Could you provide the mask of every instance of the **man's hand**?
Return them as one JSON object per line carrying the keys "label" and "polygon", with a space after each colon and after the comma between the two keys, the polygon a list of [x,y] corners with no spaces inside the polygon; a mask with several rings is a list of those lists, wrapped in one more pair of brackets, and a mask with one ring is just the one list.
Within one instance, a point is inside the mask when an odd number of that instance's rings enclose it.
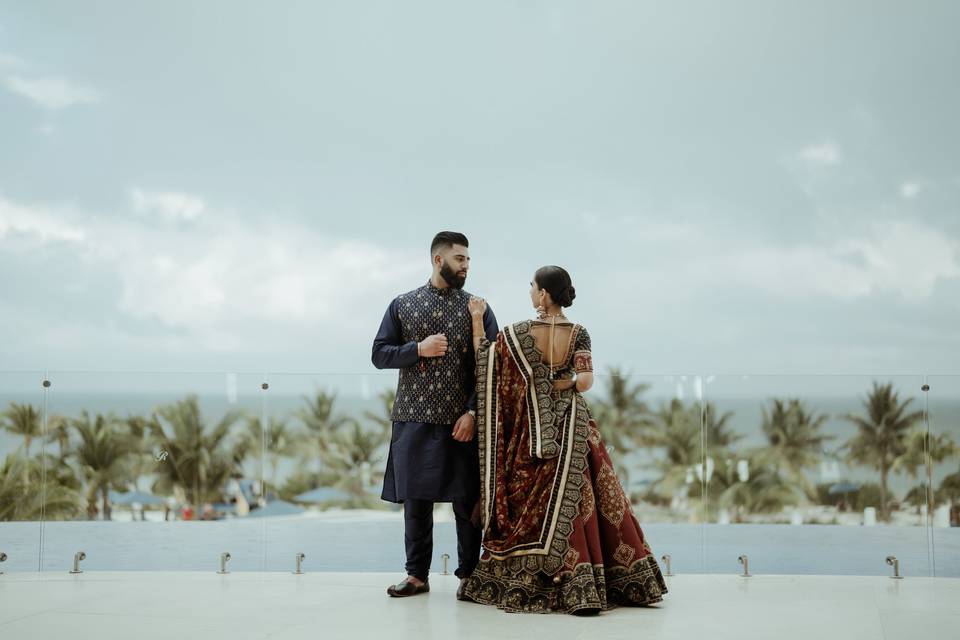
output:
{"label": "man's hand", "polygon": [[453,439],[460,442],[468,442],[473,439],[475,430],[475,421],[474,416],[469,413],[464,413],[457,421],[454,426],[452,433]]}
{"label": "man's hand", "polygon": [[420,344],[419,352],[422,357],[436,357],[446,355],[448,344],[446,336],[442,333],[438,333],[425,338]]}

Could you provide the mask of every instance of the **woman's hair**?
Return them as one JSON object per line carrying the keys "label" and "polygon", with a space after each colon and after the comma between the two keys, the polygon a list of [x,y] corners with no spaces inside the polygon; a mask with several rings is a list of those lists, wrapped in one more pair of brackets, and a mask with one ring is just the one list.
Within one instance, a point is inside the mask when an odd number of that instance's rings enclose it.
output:
{"label": "woman's hair", "polygon": [[567,307],[571,306],[576,296],[575,289],[572,284],[571,279],[567,271],[561,267],[553,265],[548,265],[540,268],[535,272],[534,279],[538,287],[547,291],[550,295],[553,301],[563,307]]}

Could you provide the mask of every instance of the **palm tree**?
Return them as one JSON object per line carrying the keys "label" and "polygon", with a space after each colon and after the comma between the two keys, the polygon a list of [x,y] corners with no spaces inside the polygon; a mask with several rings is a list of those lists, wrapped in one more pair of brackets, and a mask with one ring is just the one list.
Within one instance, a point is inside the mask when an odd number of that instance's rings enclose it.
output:
{"label": "palm tree", "polygon": [[786,481],[779,472],[777,463],[759,451],[747,455],[750,471],[748,480],[741,480],[735,466],[731,463],[721,467],[719,473],[715,473],[712,481],[708,486],[711,495],[718,495],[717,501],[720,506],[733,510],[735,521],[742,522],[744,513],[777,513],[786,506],[799,504],[803,497],[796,487]]}
{"label": "palm tree", "polygon": [[[274,417],[268,419],[266,433],[264,431],[260,417],[247,417],[246,449],[257,459],[265,459],[270,468],[267,486],[273,488],[277,486],[277,470],[281,460],[296,453],[297,449],[297,436],[289,429],[285,420],[280,420]],[[268,495],[266,486],[262,494]]]}
{"label": "palm tree", "polygon": [[[71,517],[76,513],[76,499],[82,484],[75,470],[68,462],[69,448],[69,421],[63,416],[50,416],[44,441],[49,442],[57,441],[59,445],[58,459],[46,453],[30,459],[30,449],[33,440],[44,436],[42,414],[31,405],[11,402],[8,410],[0,415],[0,422],[8,432],[24,437],[23,446],[26,460],[19,464],[11,464],[7,469],[16,469],[24,474],[38,473],[24,479],[20,489],[29,492],[24,496],[35,506],[26,508],[31,512],[42,513],[46,518]],[[19,513],[23,513],[21,504]]]}
{"label": "palm tree", "polygon": [[894,459],[892,466],[893,472],[905,472],[911,479],[914,485],[905,497],[908,502],[917,506],[918,513],[921,504],[928,504],[928,508],[931,512],[933,506],[927,496],[927,491],[924,485],[917,485],[918,476],[921,469],[927,469],[944,461],[956,453],[957,447],[948,434],[931,435],[925,427],[915,427],[905,436],[905,450]]}
{"label": "palm tree", "polygon": [[333,437],[347,422],[347,418],[333,413],[337,394],[321,390],[317,390],[313,398],[304,398],[306,406],[299,409],[296,414],[304,425],[305,430],[300,436],[303,446],[302,457],[305,463],[316,461],[318,474],[322,471],[323,461]]}
{"label": "palm tree", "polygon": [[648,405],[641,397],[651,386],[645,383],[631,383],[629,374],[624,374],[618,367],[610,367],[606,379],[606,397],[594,403],[597,421],[604,441],[613,446],[615,450],[626,451],[641,442],[646,432],[654,423],[654,416]]}
{"label": "palm tree", "polygon": [[139,484],[142,478],[150,478],[156,471],[158,461],[155,456],[148,419],[139,415],[130,415],[125,421],[131,438],[136,450],[129,454],[133,489],[140,490]]}
{"label": "palm tree", "polygon": [[686,405],[680,400],[675,398],[668,403],[662,404],[655,414],[656,428],[648,433],[644,440],[645,445],[660,450],[661,456],[652,466],[660,471],[661,476],[653,485],[653,489],[665,497],[671,497],[686,486],[687,496],[703,498],[702,486],[693,483],[694,472],[703,461],[704,453],[709,452],[711,458],[719,459],[730,457],[729,450],[732,445],[743,437],[730,429],[729,424],[733,412],[719,413],[712,403],[703,404],[696,402]]}
{"label": "palm tree", "polygon": [[364,429],[357,420],[349,420],[348,427],[336,433],[324,451],[323,460],[326,469],[334,472],[339,479],[337,485],[352,495],[358,506],[368,506],[369,500],[365,489],[371,480],[370,471],[373,464],[379,461],[378,452],[389,439],[389,435],[379,430]]}
{"label": "palm tree", "polygon": [[69,418],[59,415],[53,415],[48,420],[46,441],[50,443],[57,442],[58,448],[56,457],[47,452],[43,458],[47,461],[46,477],[60,486],[80,492],[83,485],[83,478],[73,462],[75,458],[71,438],[73,429]]}
{"label": "palm tree", "polygon": [[889,520],[888,489],[888,477],[896,459],[907,451],[906,439],[911,427],[922,418],[922,411],[907,412],[912,398],[900,401],[898,392],[894,392],[892,382],[885,385],[874,382],[872,390],[863,402],[866,416],[850,414],[843,417],[857,427],[857,434],[848,440],[843,447],[850,461],[871,467],[880,471],[880,486],[881,520]]}
{"label": "palm tree", "polygon": [[50,461],[39,458],[28,458],[15,453],[7,455],[0,467],[0,521],[36,521],[42,519],[67,519],[72,518],[82,511],[80,493],[76,489],[58,484],[57,480],[48,473],[44,481],[43,466]]}
{"label": "palm tree", "polygon": [[32,439],[42,436],[41,414],[30,404],[22,404],[11,402],[7,411],[0,414],[3,428],[12,434],[23,437],[26,454],[29,458]]}
{"label": "palm tree", "polygon": [[231,428],[244,415],[239,411],[229,411],[209,430],[201,414],[196,395],[190,395],[184,400],[157,408],[145,425],[155,446],[167,455],[159,468],[158,478],[152,489],[156,494],[169,495],[178,489],[185,493],[187,501],[195,505],[220,499],[222,487],[234,473],[241,473],[243,460],[248,450],[248,441],[243,438],[231,439]]}
{"label": "palm tree", "polygon": [[630,375],[623,373],[619,367],[610,367],[606,377],[605,396],[592,405],[594,415],[604,442],[609,445],[608,451],[617,473],[623,480],[624,485],[629,486],[629,472],[624,463],[624,455],[643,443],[648,431],[654,424],[654,416],[650,408],[641,397],[651,386],[645,383],[631,383]]}
{"label": "palm tree", "polygon": [[369,421],[378,426],[381,431],[385,434],[391,434],[393,421],[392,420],[392,412],[396,397],[396,391],[393,389],[384,389],[378,395],[378,399],[380,400],[381,408],[379,413],[368,410],[364,411],[364,417]]}
{"label": "palm tree", "polygon": [[960,502],[960,470],[944,477],[936,492],[936,497],[937,501],[952,506]]}
{"label": "palm tree", "polygon": [[64,460],[69,454],[71,428],[69,419],[64,416],[55,415],[50,417],[47,427],[46,441],[49,443],[57,442],[59,450],[58,453],[60,460]]}
{"label": "palm tree", "polygon": [[803,488],[804,494],[811,500],[815,498],[816,490],[803,473],[805,469],[817,467],[824,452],[824,443],[834,437],[820,433],[821,426],[828,420],[825,414],[815,415],[806,408],[800,399],[794,398],[786,400],[773,398],[769,409],[763,408],[762,430],[767,440],[767,450],[778,470],[784,466],[792,481]]}
{"label": "palm tree", "polygon": [[649,446],[660,450],[663,456],[652,464],[660,473],[660,478],[653,483],[652,489],[665,497],[671,497],[680,489],[688,485],[692,468],[702,460],[702,445],[701,412],[699,406],[694,405],[687,407],[678,399],[674,398],[667,404],[662,404],[655,414],[657,428],[646,435],[645,442]]}
{"label": "palm tree", "polygon": [[[708,402],[703,404],[704,409],[707,452],[713,457],[718,457],[729,449],[735,443],[745,437],[734,432],[730,425],[730,421],[734,414],[731,410],[720,414],[713,403]],[[695,403],[691,408],[696,409],[699,405]]]}
{"label": "palm tree", "polygon": [[110,415],[106,416],[98,413],[93,419],[85,409],[79,418],[71,420],[71,425],[78,435],[80,440],[72,453],[86,482],[87,490],[87,512],[90,519],[95,518],[99,497],[104,520],[110,520],[109,489],[124,490],[132,479],[130,465],[132,456],[138,452],[139,447],[123,422]]}

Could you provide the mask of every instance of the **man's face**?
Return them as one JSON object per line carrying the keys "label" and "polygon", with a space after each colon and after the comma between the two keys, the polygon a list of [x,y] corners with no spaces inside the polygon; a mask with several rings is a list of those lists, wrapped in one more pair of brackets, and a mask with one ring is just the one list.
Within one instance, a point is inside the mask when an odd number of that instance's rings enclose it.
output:
{"label": "man's face", "polygon": [[449,287],[457,289],[463,288],[466,278],[470,260],[469,255],[468,248],[461,245],[454,245],[445,251],[440,252],[441,261],[440,274]]}

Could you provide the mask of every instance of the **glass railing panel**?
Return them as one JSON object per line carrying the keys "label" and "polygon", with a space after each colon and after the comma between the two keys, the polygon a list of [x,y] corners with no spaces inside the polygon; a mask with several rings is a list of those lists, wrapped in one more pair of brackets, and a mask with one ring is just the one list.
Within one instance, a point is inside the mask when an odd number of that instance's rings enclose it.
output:
{"label": "glass railing panel", "polygon": [[929,575],[926,511],[915,500],[926,492],[922,447],[924,434],[922,376],[707,376],[705,389],[708,495],[706,538],[707,572],[742,572],[741,555],[747,555],[751,572],[781,574],[838,574],[883,575],[893,572],[884,559],[896,555],[903,573]]}
{"label": "glass railing panel", "polygon": [[72,510],[77,500],[75,493],[59,487],[53,478],[46,475],[51,464],[43,461],[58,456],[52,428],[48,423],[46,408],[46,389],[43,385],[44,374],[37,372],[1,372],[0,377],[0,553],[7,557],[0,565],[0,572],[37,571],[39,566],[44,509],[49,499],[55,512]]}
{"label": "glass railing panel", "polygon": [[57,510],[49,497],[42,550],[44,571],[66,571],[73,567],[77,552],[84,552],[81,570],[218,570],[221,553],[230,553],[227,570],[257,570],[263,568],[263,523],[248,516],[262,499],[262,444],[252,423],[262,410],[261,377],[223,373],[152,373],[54,372],[49,375],[48,405],[50,433],[56,444],[57,459],[52,459],[46,475],[76,494],[72,510]]}
{"label": "glass railing panel", "polygon": [[943,577],[960,577],[960,375],[939,375],[927,377],[927,394],[929,429],[929,436],[926,445],[928,480],[927,502],[924,506],[930,515],[931,551],[935,575]]}
{"label": "glass railing panel", "polygon": [[702,380],[696,375],[636,375],[613,369],[597,373],[594,387],[585,396],[621,483],[650,546],[658,559],[668,556],[674,573],[700,572],[703,565],[702,525],[704,514],[702,466],[703,462],[702,421]]}
{"label": "glass railing panel", "polygon": [[[397,381],[396,371],[367,374],[269,374],[269,407],[263,419],[269,427],[266,443],[265,481],[279,497],[265,521],[266,563],[269,570],[295,570],[297,555],[303,553],[303,571],[392,571],[402,577],[404,565],[403,518],[401,506],[380,499],[392,428],[390,417]],[[432,572],[442,572],[444,552],[449,555],[448,568],[452,572],[456,565],[456,538],[450,504],[436,504]]]}

